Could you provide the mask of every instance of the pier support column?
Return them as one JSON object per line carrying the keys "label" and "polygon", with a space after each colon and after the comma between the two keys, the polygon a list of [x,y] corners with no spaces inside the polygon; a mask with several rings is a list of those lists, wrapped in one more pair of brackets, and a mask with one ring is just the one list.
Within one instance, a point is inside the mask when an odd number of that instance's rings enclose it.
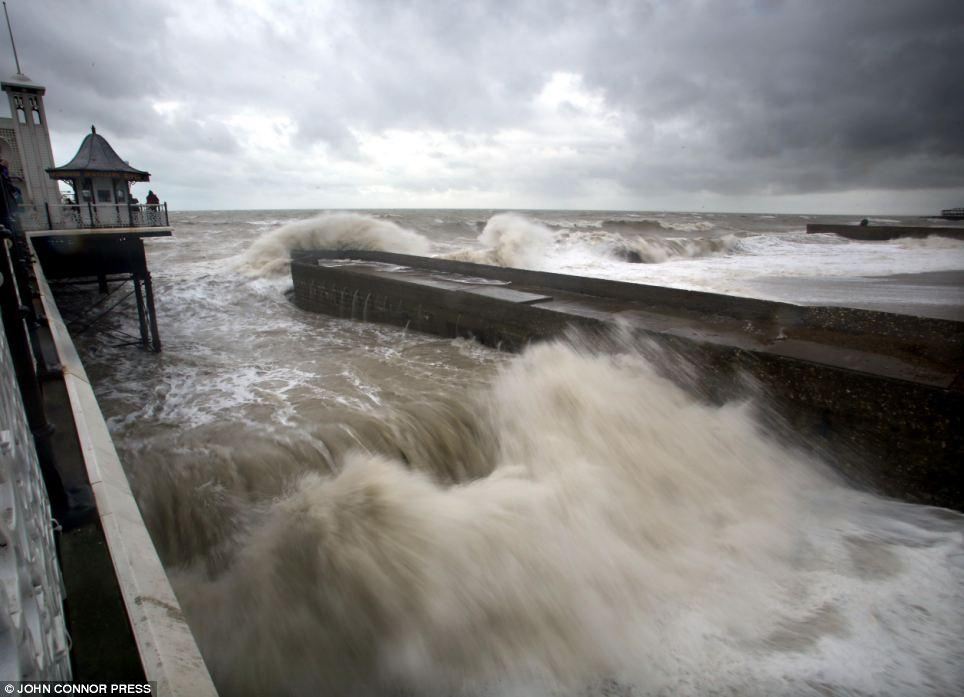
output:
{"label": "pier support column", "polygon": [[140,333],[142,347],[146,349],[149,347],[148,332],[147,322],[145,316],[145,306],[140,275],[136,273],[131,275],[134,288]]}
{"label": "pier support column", "polygon": [[152,346],[151,347],[154,352],[161,352],[161,341],[159,337],[159,331],[157,323],[156,309],[154,299],[151,275],[147,270],[144,275],[144,285],[147,307],[147,316],[150,329]]}

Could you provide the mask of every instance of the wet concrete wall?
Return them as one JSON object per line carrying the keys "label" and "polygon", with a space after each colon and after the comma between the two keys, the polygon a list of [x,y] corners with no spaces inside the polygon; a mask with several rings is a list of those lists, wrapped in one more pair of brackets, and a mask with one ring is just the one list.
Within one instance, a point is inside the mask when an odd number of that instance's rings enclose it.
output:
{"label": "wet concrete wall", "polygon": [[864,241],[881,241],[905,237],[915,237],[920,238],[933,235],[960,239],[964,239],[964,227],[895,226],[870,226],[827,224],[807,224],[807,233],[831,233],[852,239]]}
{"label": "wet concrete wall", "polygon": [[[654,340],[676,359],[664,361],[665,371],[705,399],[721,401],[755,393],[749,383],[759,385],[766,396],[759,404],[773,432],[831,459],[845,479],[895,497],[964,509],[964,418],[964,394],[960,372],[964,359],[964,324],[842,308],[805,307],[712,294],[375,252],[304,253],[292,263],[295,303],[303,309],[367,321],[388,323],[443,336],[471,336],[493,347],[516,351],[530,342],[557,336],[571,327],[605,336],[617,324],[646,344]],[[345,265],[318,265],[339,256],[390,264],[400,264],[438,274],[433,280]],[[507,285],[497,287],[447,282],[446,273],[500,280]],[[696,378],[680,365],[696,365]]]}

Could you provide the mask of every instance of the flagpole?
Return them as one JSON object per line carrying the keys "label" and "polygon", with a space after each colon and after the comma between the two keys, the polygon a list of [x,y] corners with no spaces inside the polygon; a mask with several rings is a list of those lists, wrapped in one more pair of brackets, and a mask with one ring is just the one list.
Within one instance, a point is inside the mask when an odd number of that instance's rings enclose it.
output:
{"label": "flagpole", "polygon": [[18,75],[22,75],[22,73],[16,48],[13,34],[6,3],[4,0],[3,4],[4,12],[15,59]]}

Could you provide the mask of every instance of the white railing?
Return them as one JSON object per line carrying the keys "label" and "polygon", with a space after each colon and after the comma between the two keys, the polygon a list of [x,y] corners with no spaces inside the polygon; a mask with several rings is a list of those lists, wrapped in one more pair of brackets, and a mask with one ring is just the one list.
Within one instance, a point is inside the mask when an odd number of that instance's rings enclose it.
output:
{"label": "white railing", "polygon": [[142,227],[169,227],[167,204],[98,204],[82,203],[61,205],[54,204],[22,205],[17,208],[17,216],[24,231],[71,229]]}
{"label": "white railing", "polygon": [[[88,377],[55,301],[39,262],[34,262],[34,271],[42,304],[59,362],[88,479],[92,489],[102,530],[147,681],[155,683],[153,694],[162,697],[219,697],[143,520]],[[0,377],[12,382],[14,373],[3,364]],[[12,679],[0,671],[0,680]],[[29,679],[36,679],[36,673],[28,673]]]}

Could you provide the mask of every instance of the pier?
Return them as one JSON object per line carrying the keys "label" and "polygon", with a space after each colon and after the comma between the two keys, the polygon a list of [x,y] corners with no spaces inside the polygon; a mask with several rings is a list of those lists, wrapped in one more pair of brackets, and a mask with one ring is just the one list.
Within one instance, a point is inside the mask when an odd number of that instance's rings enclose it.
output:
{"label": "pier", "polygon": [[359,250],[295,252],[292,260],[293,300],[302,309],[365,321],[382,322],[442,336],[471,337],[493,347],[518,351],[531,342],[557,337],[571,328],[605,336],[615,330],[627,332],[643,346],[653,342],[691,362],[700,374],[696,380],[666,365],[666,372],[705,399],[720,401],[753,395],[746,387],[748,378],[764,389],[768,401],[792,429],[794,444],[820,453],[829,452],[842,475],[854,483],[899,498],[964,509],[964,374],[964,323],[837,307],[811,307],[700,292],[403,255]]}
{"label": "pier", "polygon": [[[143,242],[145,238],[171,236],[167,205],[159,202],[151,191],[146,204],[140,204],[131,196],[131,183],[150,181],[150,173],[134,168],[119,156],[93,125],[72,159],[61,167],[47,167],[44,171],[51,181],[61,180],[69,183],[74,193],[64,204],[49,201],[17,206],[18,227],[28,235],[48,281],[63,286],[97,285],[101,296],[79,311],[72,324],[73,331],[85,331],[94,326],[125,299],[134,295],[138,318],[139,336],[120,343],[138,344],[157,353],[161,350],[152,279],[149,271]],[[128,282],[133,288],[118,299],[111,297],[126,289]]]}
{"label": "pier", "polygon": [[212,695],[216,692],[144,523],[88,378],[39,261],[30,262],[30,242],[22,232],[0,227],[0,367],[0,411],[5,419],[0,435],[0,472],[4,493],[16,514],[0,520],[0,537],[12,544],[0,567],[8,578],[19,580],[13,599],[20,611],[11,614],[10,636],[21,645],[16,664],[9,664],[7,678],[139,683],[153,680],[157,695]]}
{"label": "pier", "polygon": [[[101,297],[95,299],[74,318],[73,331],[80,332],[93,327],[130,295],[134,296],[138,316],[139,336],[121,343],[134,344],[158,353],[162,348],[151,275],[147,263],[144,240],[148,238],[172,236],[172,227],[148,227],[42,230],[28,233],[31,243],[49,281],[62,286],[97,286]],[[129,282],[133,289],[124,294]]]}
{"label": "pier", "polygon": [[[151,192],[145,205],[131,198],[130,182],[147,182],[150,175],[125,163],[93,128],[72,161],[62,168],[54,167],[43,97],[46,89],[19,72],[15,75],[0,85],[8,97],[12,118],[0,118],[0,417],[0,494],[5,502],[0,522],[0,568],[6,593],[1,592],[4,680],[140,684],[151,681],[154,694],[177,697],[216,696],[215,689],[145,525],[71,335],[91,329],[132,295],[136,301],[140,334],[130,342],[158,352],[161,347],[152,285],[143,240],[172,234],[166,208]],[[63,291],[71,286],[92,284],[102,292],[77,317],[63,317],[48,279]],[[73,188],[72,197],[63,197],[57,180],[67,180]]]}

